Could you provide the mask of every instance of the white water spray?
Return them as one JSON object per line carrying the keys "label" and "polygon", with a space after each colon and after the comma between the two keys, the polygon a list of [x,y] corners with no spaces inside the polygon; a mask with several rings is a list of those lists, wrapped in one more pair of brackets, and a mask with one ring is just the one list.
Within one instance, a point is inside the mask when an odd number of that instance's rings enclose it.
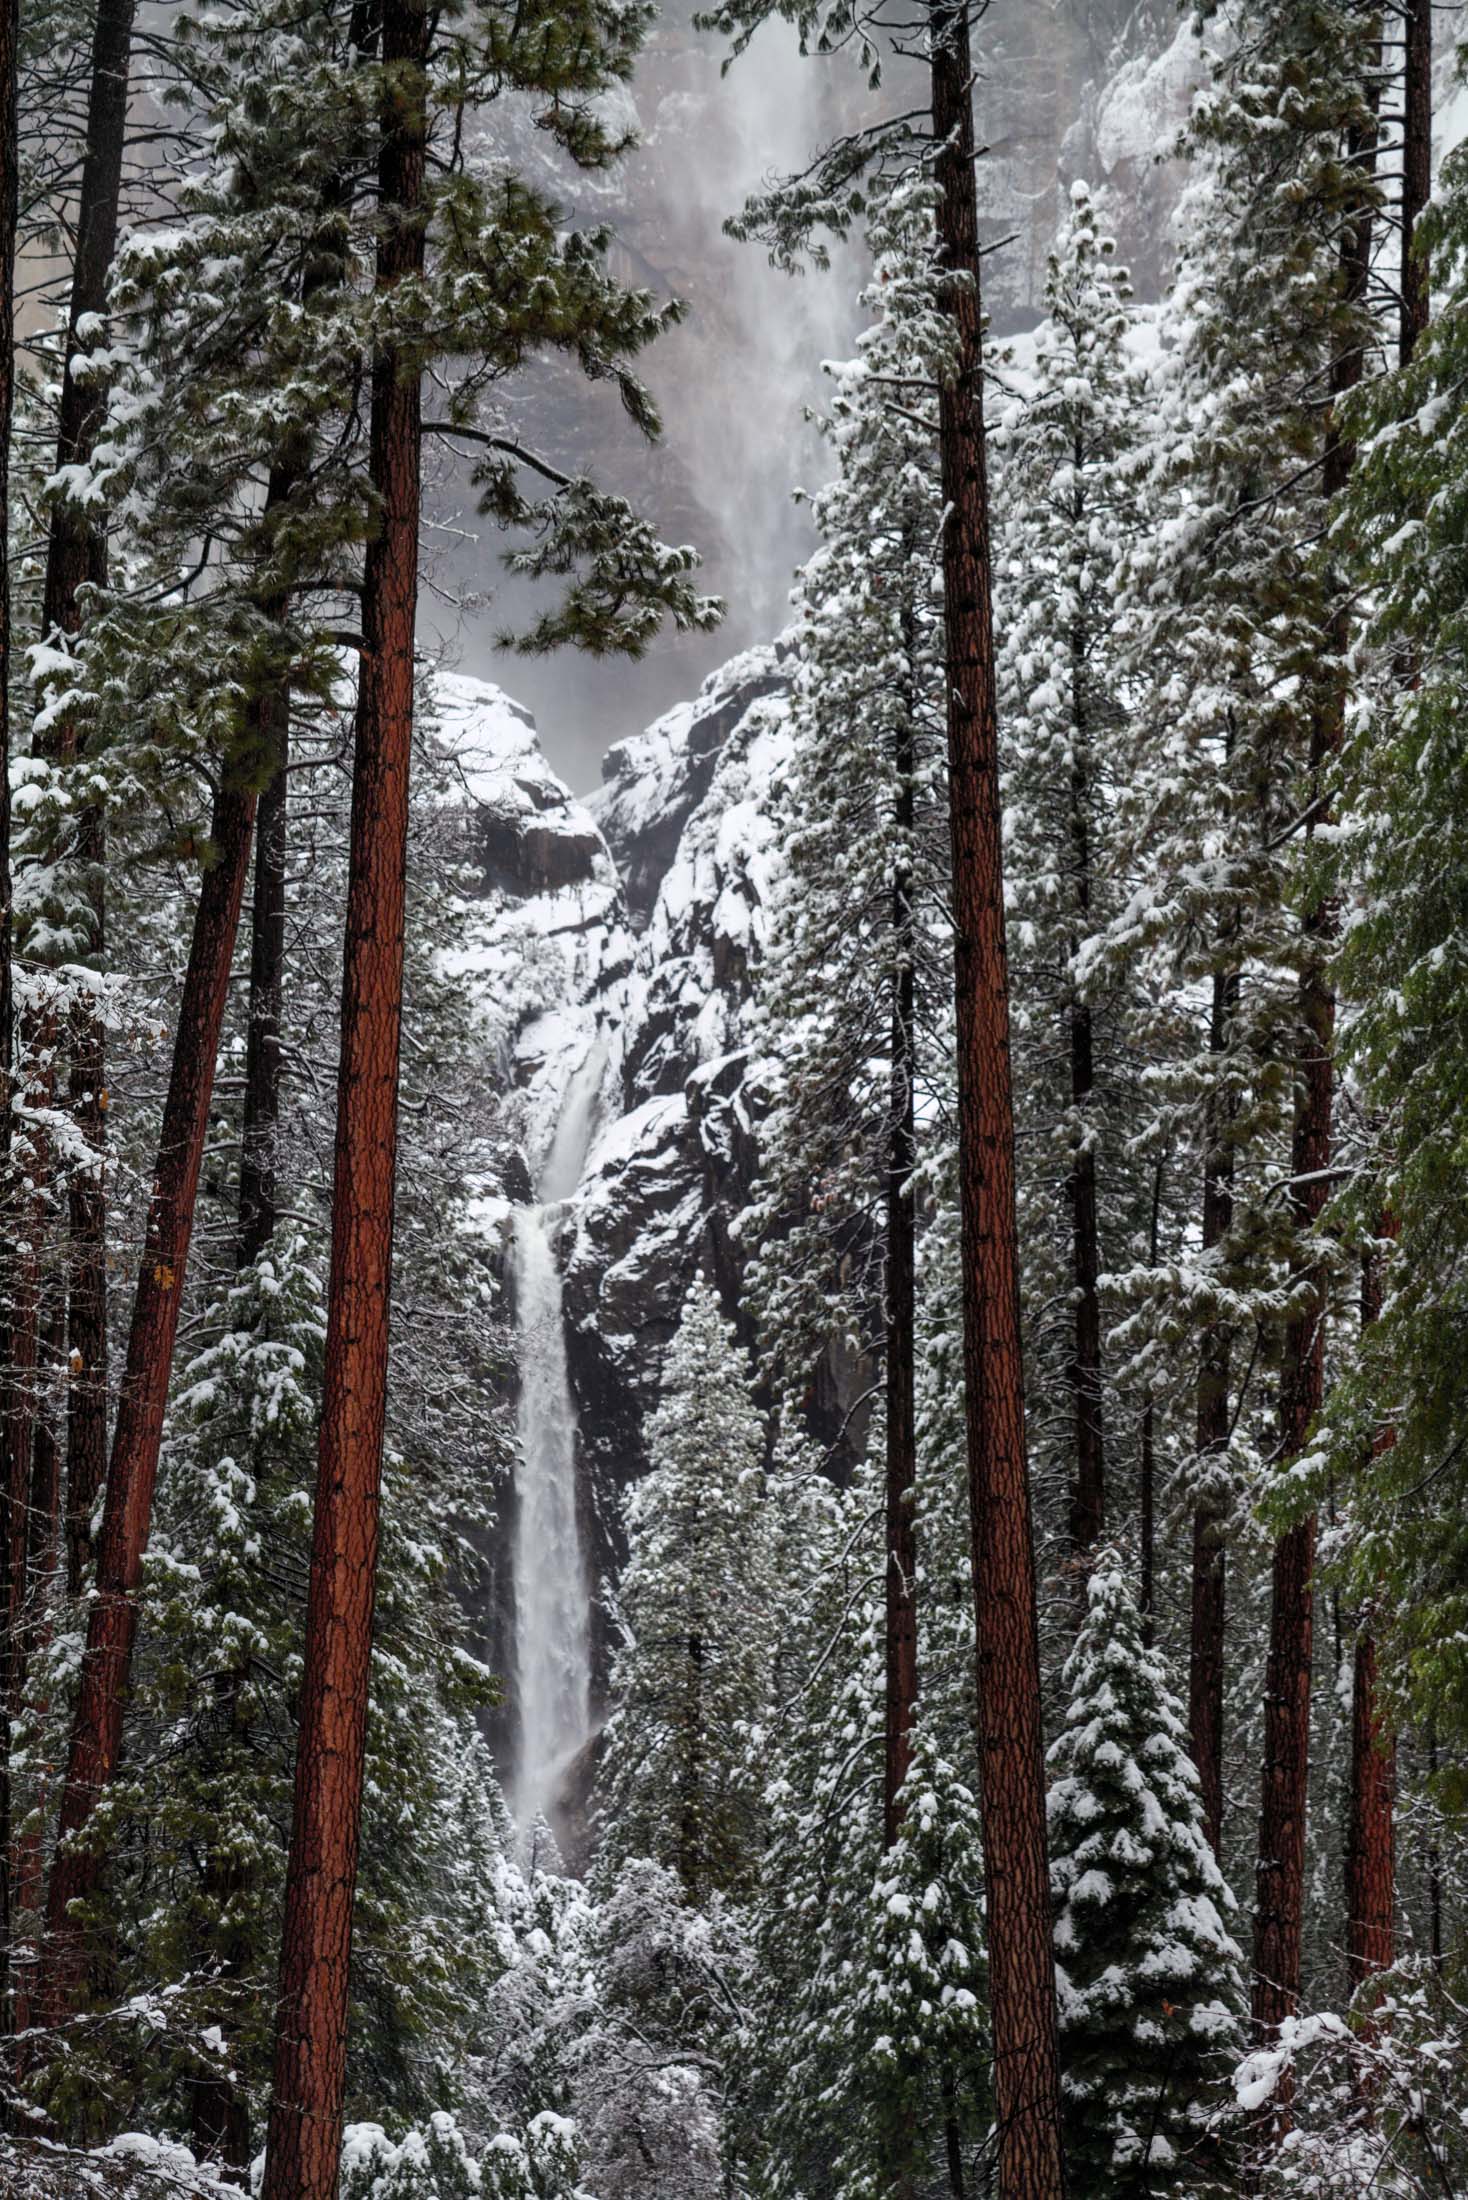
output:
{"label": "white water spray", "polygon": [[568,1770],[590,1735],[590,1592],[578,1507],[575,1409],[570,1388],[565,1342],[561,1274],[554,1240],[564,1204],[576,1190],[593,1131],[606,1053],[598,1038],[568,1085],[538,1189],[543,1204],[518,1210],[514,1225],[514,1276],[519,1338],[518,1473],[514,1571],[518,1747],[515,1789],[516,1814],[523,1826],[556,1809]]}

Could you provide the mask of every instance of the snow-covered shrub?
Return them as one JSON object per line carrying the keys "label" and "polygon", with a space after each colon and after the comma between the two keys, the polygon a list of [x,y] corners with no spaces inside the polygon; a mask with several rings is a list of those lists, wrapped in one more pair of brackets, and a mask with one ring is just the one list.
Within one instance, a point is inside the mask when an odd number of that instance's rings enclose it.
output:
{"label": "snow-covered shrub", "polygon": [[1238,2107],[1259,2129],[1251,2189],[1269,2200],[1438,2200],[1468,2190],[1468,2010],[1446,1993],[1427,1964],[1406,1963],[1374,1982],[1370,2012],[1353,2018],[1333,2011],[1310,2012],[1287,2019],[1275,2044],[1253,2050],[1240,2062],[1234,2079]]}
{"label": "snow-covered shrub", "polygon": [[344,2135],[339,2200],[589,2200],[579,2183],[575,2127],[564,2118],[546,2111],[534,2118],[521,2136],[501,2132],[477,2149],[450,2114],[438,2112],[395,2144],[376,2123],[349,2125]]}

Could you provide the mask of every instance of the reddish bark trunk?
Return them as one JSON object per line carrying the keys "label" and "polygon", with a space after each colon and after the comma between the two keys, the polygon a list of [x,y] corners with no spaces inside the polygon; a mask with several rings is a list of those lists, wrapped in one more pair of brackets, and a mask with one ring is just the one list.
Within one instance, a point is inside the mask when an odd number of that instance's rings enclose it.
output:
{"label": "reddish bark trunk", "polygon": [[214,860],[203,876],[187,966],[108,1475],[95,1582],[59,1820],[60,1842],[51,1870],[40,1994],[42,2016],[54,2023],[74,2007],[85,1985],[85,1949],[70,1907],[96,1888],[103,1859],[79,1837],[117,1765],[125,1694],[135,1630],[141,1558],[148,1536],[168,1385],[220,1038],[246,874],[256,797],[226,783],[216,799],[212,831]]}
{"label": "reddish bark trunk", "polygon": [[938,0],[929,17],[940,248],[958,349],[956,371],[940,394],[948,732],[955,933],[966,1389],[973,1544],[978,1712],[1000,2200],[1053,2200],[1064,2190],[1035,1583],[1020,1344],[1012,1099],[982,383],[982,336],[968,11]]}
{"label": "reddish bark trunk", "polygon": [[1348,1920],[1347,1951],[1349,1974],[1353,1991],[1395,1962],[1395,1867],[1394,1808],[1396,1777],[1395,1738],[1383,1711],[1378,1687],[1376,1645],[1370,1629],[1363,1629],[1357,1639],[1354,1663],[1350,1817],[1346,1861]]}
{"label": "reddish bark trunk", "polygon": [[[1197,1409],[1197,1449],[1204,1486],[1193,1513],[1189,1687],[1190,1750],[1200,1778],[1205,1828],[1216,1856],[1221,1855],[1223,1810],[1223,1746],[1227,1576],[1226,1513],[1221,1491],[1212,1485],[1227,1449],[1230,1432],[1231,1331],[1226,1323],[1214,1322],[1204,1334],[1200,1364]],[[1205,1256],[1222,1245],[1232,1224],[1234,1168],[1231,1103],[1219,1068],[1220,1086],[1210,1105],[1202,1202],[1202,1245]],[[1214,974],[1209,1045],[1216,1066],[1221,1064],[1238,1004],[1239,975],[1232,971]]]}
{"label": "reddish bark trunk", "polygon": [[[333,2200],[340,2150],[352,1920],[359,1838],[388,1351],[421,456],[420,377],[388,350],[374,360],[370,465],[380,518],[367,552],[363,605],[365,640],[357,712],[324,1397],[264,2200]],[[385,92],[379,187],[384,213],[375,280],[385,290],[423,266],[428,15],[410,0],[385,0],[380,23]]]}

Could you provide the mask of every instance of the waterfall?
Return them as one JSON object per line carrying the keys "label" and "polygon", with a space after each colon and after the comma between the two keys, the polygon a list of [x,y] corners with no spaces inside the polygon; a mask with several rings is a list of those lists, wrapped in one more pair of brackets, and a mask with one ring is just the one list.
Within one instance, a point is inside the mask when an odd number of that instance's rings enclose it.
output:
{"label": "waterfall", "polygon": [[579,1520],[576,1449],[577,1423],[567,1367],[561,1277],[555,1242],[565,1205],[576,1189],[593,1132],[605,1059],[604,1043],[596,1039],[566,1089],[538,1188],[541,1205],[520,1208],[514,1217],[513,1266],[519,1342],[518,1465],[514,1556],[516,1697],[518,1736],[514,1807],[522,1825],[555,1811],[566,1772],[590,1735],[590,1590]]}

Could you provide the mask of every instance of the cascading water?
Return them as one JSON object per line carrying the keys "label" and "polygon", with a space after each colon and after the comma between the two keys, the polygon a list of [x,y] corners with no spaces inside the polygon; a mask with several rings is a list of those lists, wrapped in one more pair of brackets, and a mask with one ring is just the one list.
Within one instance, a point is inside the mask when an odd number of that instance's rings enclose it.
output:
{"label": "cascading water", "polygon": [[590,1597],[577,1503],[576,1416],[568,1375],[560,1269],[554,1240],[567,1203],[576,1189],[594,1128],[606,1053],[598,1039],[569,1083],[538,1187],[542,1204],[517,1210],[514,1222],[514,1278],[519,1338],[518,1471],[514,1561],[516,1694],[519,1727],[514,1806],[522,1826],[555,1812],[567,1771],[590,1735]]}

